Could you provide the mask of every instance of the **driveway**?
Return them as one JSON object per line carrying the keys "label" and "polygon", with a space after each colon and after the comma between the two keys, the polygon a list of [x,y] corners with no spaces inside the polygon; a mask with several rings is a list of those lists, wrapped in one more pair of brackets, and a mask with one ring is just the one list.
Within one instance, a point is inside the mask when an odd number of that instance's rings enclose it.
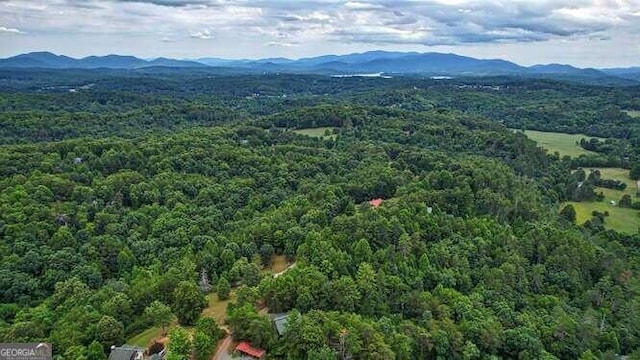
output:
{"label": "driveway", "polygon": [[294,263],[290,265],[286,268],[280,272],[273,274],[273,277],[276,278],[282,275],[283,274],[296,266],[296,265],[295,261]]}
{"label": "driveway", "polygon": [[211,360],[232,360],[233,346],[233,341],[232,337],[229,333],[220,343],[217,348],[215,353]]}

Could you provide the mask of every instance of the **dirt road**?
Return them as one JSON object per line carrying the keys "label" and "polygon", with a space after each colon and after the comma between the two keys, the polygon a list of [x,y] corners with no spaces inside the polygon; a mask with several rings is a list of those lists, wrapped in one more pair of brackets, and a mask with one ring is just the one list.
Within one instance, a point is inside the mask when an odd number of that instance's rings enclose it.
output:
{"label": "dirt road", "polygon": [[232,356],[233,348],[232,349],[233,342],[232,338],[229,333],[221,342],[216,350],[214,356],[210,360],[232,360]]}
{"label": "dirt road", "polygon": [[296,265],[295,261],[294,263],[290,265],[286,268],[280,272],[273,274],[273,277],[276,278],[282,275],[283,274],[296,266]]}

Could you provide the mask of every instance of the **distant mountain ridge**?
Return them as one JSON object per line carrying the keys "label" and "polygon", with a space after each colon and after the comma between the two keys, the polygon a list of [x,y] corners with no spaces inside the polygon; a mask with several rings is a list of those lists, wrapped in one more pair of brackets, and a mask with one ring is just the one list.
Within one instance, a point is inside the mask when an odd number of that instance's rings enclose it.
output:
{"label": "distant mountain ridge", "polygon": [[610,75],[615,76],[640,82],[640,66],[635,67],[623,68],[614,68],[602,69],[603,72]]}
{"label": "distant mountain ridge", "polygon": [[113,55],[101,56],[91,56],[79,59],[72,58],[62,55],[58,55],[48,52],[34,52],[15,56],[7,59],[0,59],[0,67],[9,68],[36,68],[69,69],[73,68],[82,69],[106,68],[115,69],[131,69],[158,66],[181,67],[206,67],[206,65],[197,62],[160,58],[149,61],[132,56]]}
{"label": "distant mountain ridge", "polygon": [[236,60],[219,58],[178,59],[161,58],[146,60],[131,56],[114,55],[100,56],[91,56],[79,59],[47,52],[35,52],[19,55],[5,59],[0,59],[0,68],[42,68],[65,69],[75,68],[86,69],[102,68],[117,69],[135,69],[159,66],[163,67],[194,68],[220,67],[253,72],[281,72],[335,74],[384,73],[389,74],[419,74],[435,76],[487,76],[502,75],[578,77],[589,79],[615,79],[634,83],[640,80],[640,68],[594,69],[582,69],[570,65],[560,64],[537,65],[526,67],[501,59],[480,59],[449,53],[434,53],[371,51],[344,55],[326,55],[299,59],[271,58],[253,60],[249,59]]}

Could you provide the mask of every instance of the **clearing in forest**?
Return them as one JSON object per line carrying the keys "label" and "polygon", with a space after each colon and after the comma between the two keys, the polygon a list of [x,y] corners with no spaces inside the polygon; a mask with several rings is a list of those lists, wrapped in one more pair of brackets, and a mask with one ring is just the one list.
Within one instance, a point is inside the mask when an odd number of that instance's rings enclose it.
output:
{"label": "clearing in forest", "polygon": [[637,186],[637,182],[633,180],[629,177],[629,170],[621,168],[584,168],[587,177],[592,170],[599,170],[601,175],[601,179],[605,180],[609,179],[614,180],[618,180],[625,183],[628,186],[623,190],[616,190],[598,187],[596,191],[602,191],[607,199],[607,200],[613,200],[617,202],[621,199],[624,194],[629,194],[635,200],[635,195],[638,189]]}
{"label": "clearing in forest", "polygon": [[287,261],[286,256],[284,255],[274,255],[272,258],[270,266],[266,269],[268,271],[267,272],[275,274],[275,273],[279,273],[283,271],[291,265],[291,263]]}
{"label": "clearing in forest", "polygon": [[325,139],[330,139],[335,140],[336,136],[333,131],[338,128],[334,127],[317,127],[319,128],[315,128],[297,129],[292,132],[303,135]]}
{"label": "clearing in forest", "polygon": [[215,291],[214,291],[207,295],[208,302],[208,306],[203,311],[203,316],[210,317],[214,318],[218,324],[218,325],[222,326],[224,324],[226,317],[226,312],[227,304],[235,298],[235,293],[232,291],[228,300],[219,300],[217,295]]}
{"label": "clearing in forest", "polygon": [[[215,291],[214,291],[207,295],[208,306],[203,311],[202,316],[214,318],[220,327],[224,324],[226,317],[226,312],[227,304],[235,298],[234,292],[232,291],[228,300],[219,300]],[[128,339],[126,343],[129,344],[139,346],[145,348],[149,346],[154,339],[159,339],[161,336],[161,328],[158,326],[152,327]],[[174,323],[168,327],[167,332],[169,332],[173,327],[177,326],[177,321],[174,321]],[[186,329],[190,331],[193,328],[187,327]]]}
{"label": "clearing in forest", "polygon": [[640,219],[639,212],[636,210],[628,208],[623,208],[612,205],[606,200],[602,202],[569,202],[566,204],[572,204],[576,211],[576,223],[581,224],[592,218],[592,211],[598,211],[604,213],[605,211],[609,211],[609,216],[605,217],[605,228],[614,230],[625,233],[632,234],[637,233],[640,226]]}
{"label": "clearing in forest", "polygon": [[628,116],[635,118],[640,118],[640,111],[638,110],[624,110],[625,114],[626,112]]}
{"label": "clearing in forest", "polygon": [[[605,227],[622,232],[633,234],[637,233],[640,226],[640,212],[634,209],[628,208],[622,208],[618,206],[620,199],[626,194],[630,195],[633,202],[640,201],[636,196],[637,186],[636,182],[629,177],[629,170],[621,168],[584,168],[587,177],[591,170],[599,170],[601,174],[601,179],[609,179],[622,181],[628,185],[624,190],[619,190],[597,187],[594,191],[603,193],[605,197],[602,202],[568,202],[574,206],[576,213],[576,223],[581,224],[592,218],[592,212],[595,211],[603,212],[608,211],[610,215],[605,218]],[[615,201],[615,205],[611,205],[611,201]]]}
{"label": "clearing in forest", "polygon": [[[582,155],[597,154],[594,152],[583,149],[576,143],[583,139],[587,140],[595,137],[581,134],[571,134],[552,132],[546,132],[527,130],[523,133],[531,139],[537,142],[539,146],[551,153],[558,152],[562,156],[578,157],[578,156]],[[605,139],[599,138],[601,140]]]}
{"label": "clearing in forest", "polygon": [[[226,312],[227,304],[235,298],[234,290],[231,291],[229,300],[219,300],[215,291],[215,290],[207,295],[208,306],[203,311],[203,316],[214,318],[220,326],[224,325],[226,317]],[[128,339],[127,344],[135,345],[146,348],[151,344],[152,340],[160,338],[161,332],[160,327],[152,327]],[[265,274],[275,274],[282,273],[292,267],[292,263],[288,262],[285,255],[273,255],[271,265],[264,270]]]}

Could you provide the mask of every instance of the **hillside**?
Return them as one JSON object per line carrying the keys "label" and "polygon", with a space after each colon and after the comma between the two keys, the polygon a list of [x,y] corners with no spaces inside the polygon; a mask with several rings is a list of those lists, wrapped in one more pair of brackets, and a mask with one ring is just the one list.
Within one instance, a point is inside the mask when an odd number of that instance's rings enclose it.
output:
{"label": "hillside", "polygon": [[248,73],[273,72],[319,74],[363,74],[370,73],[401,74],[419,74],[431,76],[482,76],[513,75],[529,77],[555,78],[606,85],[630,85],[637,84],[634,69],[607,69],[603,71],[595,69],[580,69],[569,65],[559,64],[537,65],[525,67],[500,59],[480,59],[448,53],[434,53],[370,51],[345,55],[326,55],[302,59],[270,58],[253,60],[245,59],[237,60],[205,57],[193,60],[178,60],[166,58],[159,58],[152,60],[145,60],[130,56],[113,55],[101,56],[93,56],[77,59],[45,52],[37,52],[20,55],[5,59],[0,59],[0,68],[30,68],[83,69],[107,68],[116,69],[137,69],[157,66],[181,68],[226,68],[233,69],[237,72]]}
{"label": "hillside", "polygon": [[161,58],[149,61],[130,56],[113,55],[101,56],[93,56],[77,59],[61,55],[56,55],[49,52],[34,52],[20,55],[4,59],[0,59],[0,67],[9,68],[38,68],[61,69],[90,69],[101,68],[124,69],[132,69],[156,66],[179,67],[205,67],[206,65],[191,61],[186,61]]}
{"label": "hillside", "polygon": [[[224,321],[231,340],[249,342],[275,359],[344,358],[414,359],[503,358],[554,359],[637,357],[640,352],[640,270],[639,233],[619,228],[630,208],[606,215],[563,207],[567,204],[600,204],[598,188],[622,186],[603,177],[625,174],[625,185],[640,175],[639,126],[633,117],[640,88],[608,87],[517,77],[430,79],[423,77],[333,77],[314,74],[216,75],[198,68],[137,69],[0,69],[0,256],[0,342],[50,342],[58,359],[104,358],[112,346],[131,341],[144,346],[168,328],[169,351],[209,358],[224,333],[219,324]],[[547,152],[524,134],[549,128],[563,134],[538,138],[576,152],[564,157]],[[273,317],[289,314],[279,334]],[[275,269],[294,261],[296,265],[274,277]],[[602,168],[602,177],[584,173],[581,169]]]}

